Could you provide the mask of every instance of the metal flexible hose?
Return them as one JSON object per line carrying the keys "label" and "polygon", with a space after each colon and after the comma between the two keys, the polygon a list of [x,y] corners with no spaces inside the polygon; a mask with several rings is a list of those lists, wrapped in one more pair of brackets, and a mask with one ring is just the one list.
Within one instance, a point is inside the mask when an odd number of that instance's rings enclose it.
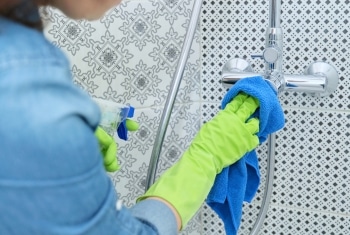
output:
{"label": "metal flexible hose", "polygon": [[154,183],[157,169],[158,163],[160,156],[161,150],[165,135],[173,108],[183,75],[187,61],[194,37],[196,30],[197,25],[201,10],[203,0],[195,0],[194,3],[191,17],[182,49],[178,64],[171,84],[169,94],[166,101],[160,122],[154,144],[150,161],[146,181],[146,192],[150,187]]}

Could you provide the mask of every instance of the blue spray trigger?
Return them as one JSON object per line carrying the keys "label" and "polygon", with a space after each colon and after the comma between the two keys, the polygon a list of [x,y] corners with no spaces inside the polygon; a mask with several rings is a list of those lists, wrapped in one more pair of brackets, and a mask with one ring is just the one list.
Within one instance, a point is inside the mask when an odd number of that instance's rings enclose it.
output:
{"label": "blue spray trigger", "polygon": [[118,127],[117,130],[118,136],[120,139],[127,140],[128,138],[127,132],[128,132],[126,125],[126,119],[128,118],[132,118],[134,115],[134,107],[130,106],[127,107],[122,109],[122,117],[121,122]]}

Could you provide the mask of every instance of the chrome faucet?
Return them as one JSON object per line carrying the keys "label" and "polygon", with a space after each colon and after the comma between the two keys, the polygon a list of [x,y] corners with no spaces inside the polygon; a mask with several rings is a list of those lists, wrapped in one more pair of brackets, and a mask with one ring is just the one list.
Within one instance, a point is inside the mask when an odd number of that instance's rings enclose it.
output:
{"label": "chrome faucet", "polygon": [[252,58],[262,58],[265,62],[265,72],[268,74],[278,73],[282,73],[282,68],[283,60],[282,56],[283,42],[283,34],[281,26],[280,28],[280,23],[281,1],[270,1],[269,20],[269,25],[266,32],[266,47],[261,55],[252,55]]}
{"label": "chrome faucet", "polygon": [[249,62],[240,58],[234,58],[228,61],[224,66],[222,72],[222,84],[226,87],[230,87],[241,79],[254,76],[263,76],[267,81],[271,82],[278,93],[285,91],[292,91],[309,93],[315,96],[326,96],[335,91],[338,85],[339,76],[335,68],[331,65],[325,62],[320,61],[314,62],[306,69],[303,75],[291,75],[283,73],[283,32],[280,26],[281,0],[270,0],[269,5],[269,24],[266,33],[266,44],[262,54],[254,54],[250,56],[254,59],[258,58],[264,60],[265,64],[265,71],[262,73],[255,73],[252,69]]}

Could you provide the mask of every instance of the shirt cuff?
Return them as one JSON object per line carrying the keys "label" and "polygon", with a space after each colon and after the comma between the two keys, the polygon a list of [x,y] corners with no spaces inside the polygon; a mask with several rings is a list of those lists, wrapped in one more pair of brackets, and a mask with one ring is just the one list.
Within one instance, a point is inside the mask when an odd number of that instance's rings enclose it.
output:
{"label": "shirt cuff", "polygon": [[151,199],[146,199],[148,200],[143,200],[135,205],[130,210],[133,216],[143,222],[151,224],[158,230],[158,235],[177,235],[178,233],[177,228],[177,224],[175,216],[169,207],[160,201]]}

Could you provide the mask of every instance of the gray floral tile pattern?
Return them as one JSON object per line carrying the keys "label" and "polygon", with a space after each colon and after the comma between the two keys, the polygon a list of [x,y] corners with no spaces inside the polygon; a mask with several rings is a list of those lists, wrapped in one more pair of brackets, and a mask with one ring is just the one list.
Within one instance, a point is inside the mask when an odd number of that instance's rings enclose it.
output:
{"label": "gray floral tile pattern", "polygon": [[148,42],[155,44],[156,42],[155,36],[157,35],[157,32],[161,27],[154,16],[156,11],[154,10],[147,12],[145,8],[144,9],[140,3],[136,8],[133,13],[125,11],[125,19],[127,19],[119,29],[121,30],[126,37],[127,41],[125,42],[128,44],[134,43],[136,47],[141,51],[145,45],[146,46]]}
{"label": "gray floral tile pattern", "polygon": [[81,49],[81,47],[89,47],[88,39],[96,29],[92,28],[90,23],[86,21],[73,21],[61,14],[56,13],[52,16],[56,19],[57,24],[56,24],[49,30],[49,34],[52,35],[55,40],[56,44],[70,52],[73,55],[75,55],[77,51]]}

